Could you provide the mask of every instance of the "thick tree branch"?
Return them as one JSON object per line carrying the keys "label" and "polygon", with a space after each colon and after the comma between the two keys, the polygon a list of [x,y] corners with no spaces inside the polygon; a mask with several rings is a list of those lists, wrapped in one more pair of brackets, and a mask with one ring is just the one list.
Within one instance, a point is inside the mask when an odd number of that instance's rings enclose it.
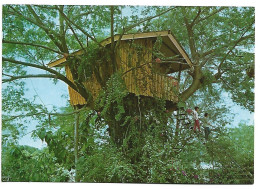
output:
{"label": "thick tree branch", "polygon": [[72,24],[73,25],[85,35],[89,38],[93,40],[95,42],[100,46],[102,45],[92,36],[88,33],[81,27],[70,19],[69,19],[67,15],[65,15],[65,13],[60,10],[60,9],[56,7],[56,8],[62,15],[65,19],[66,20]]}
{"label": "thick tree branch", "polygon": [[[203,76],[201,69],[201,66],[195,66],[194,68],[193,79],[192,83],[181,95],[181,100],[185,101],[186,100],[198,89],[200,88],[202,83],[201,78],[202,80]],[[248,31],[252,25],[251,23],[248,27],[246,27],[244,31],[240,37],[229,50],[222,59],[222,60],[218,66],[218,72],[214,75],[215,79],[213,82],[217,83],[217,80],[221,78],[222,74],[226,72],[221,70],[221,67],[224,63],[229,55],[240,42],[251,37],[252,37],[253,34],[250,34],[246,36],[245,35]]]}
{"label": "thick tree branch", "polygon": [[79,93],[80,95],[86,99],[90,99],[91,97],[91,93],[81,86],[77,85],[76,85],[66,77],[58,72],[52,69],[45,66],[29,63],[15,60],[7,58],[2,57],[2,61],[4,62],[8,62],[13,63],[30,67],[32,67],[44,70],[56,75],[58,79],[64,82],[70,86],[73,89]]}
{"label": "thick tree branch", "polygon": [[190,96],[200,88],[201,84],[200,77],[201,79],[202,75],[200,72],[200,74],[196,74],[194,78],[193,79],[192,84],[185,90],[181,93],[180,97],[180,101],[181,101],[185,102]]}
{"label": "thick tree branch", "polygon": [[[63,17],[60,13],[59,15],[60,31],[60,38],[64,51],[64,52],[69,53],[69,51],[67,45],[65,36],[64,21]],[[63,11],[64,7],[63,5],[60,5],[60,10]]]}
{"label": "thick tree branch", "polygon": [[198,54],[197,54],[195,42],[192,28],[191,23],[190,25],[187,19],[185,8],[183,8],[182,11],[184,21],[188,35],[189,45],[191,53],[191,55],[193,59],[193,64],[196,64],[194,65],[198,64]]}
{"label": "thick tree branch", "polygon": [[24,45],[38,47],[43,48],[56,53],[59,54],[63,54],[61,55],[65,54],[60,51],[55,50],[45,46],[33,43],[24,42],[12,41],[6,40],[2,40],[2,43],[12,44],[19,45]]}
{"label": "thick tree branch", "polygon": [[190,25],[192,26],[190,27],[193,27],[196,20],[197,20],[201,13],[201,9],[200,6],[197,14],[193,20]]}
{"label": "thick tree branch", "polygon": [[39,26],[40,25],[41,27],[49,37],[62,52],[66,52],[62,45],[60,43],[53,35],[55,35],[58,39],[60,36],[53,31],[49,31],[51,30],[45,27],[42,27],[46,25],[41,21],[41,20],[34,10],[30,5],[26,5],[29,10],[32,14]]}
{"label": "thick tree branch", "polygon": [[[67,19],[65,20],[68,26],[72,32],[77,41],[83,50],[85,51],[85,49],[83,45],[79,39],[78,39],[77,35]],[[58,8],[60,15],[60,22],[62,19],[62,26],[63,24],[63,19],[65,14],[64,14],[63,10],[63,6],[59,7],[61,8]],[[64,42],[67,47],[65,40],[65,37],[64,38]],[[62,29],[64,30],[64,26]],[[65,35],[63,32],[64,37]]]}
{"label": "thick tree branch", "polygon": [[42,74],[32,75],[16,76],[11,76],[6,74],[2,74],[7,76],[11,78],[7,79],[2,79],[3,84],[4,83],[13,81],[18,79],[33,78],[55,78],[56,80],[57,76],[56,75],[48,74]]}

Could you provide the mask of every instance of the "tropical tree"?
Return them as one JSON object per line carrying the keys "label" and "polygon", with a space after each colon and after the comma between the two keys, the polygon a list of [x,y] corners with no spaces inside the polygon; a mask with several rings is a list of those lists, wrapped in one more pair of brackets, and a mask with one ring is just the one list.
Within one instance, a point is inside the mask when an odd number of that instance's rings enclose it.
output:
{"label": "tropical tree", "polygon": [[[244,7],[149,7],[108,6],[4,5],[3,10],[3,61],[3,129],[13,131],[13,137],[17,137],[18,133],[23,131],[23,124],[15,120],[29,116],[39,120],[39,129],[33,134],[48,144],[49,149],[66,169],[77,169],[82,181],[117,182],[189,182],[185,174],[168,177],[159,175],[165,175],[170,165],[165,163],[150,161],[150,156],[167,162],[171,156],[181,156],[181,151],[177,152],[171,149],[185,149],[191,139],[186,137],[190,132],[177,130],[183,124],[175,120],[176,116],[165,112],[165,103],[162,99],[147,100],[140,96],[136,97],[129,96],[116,65],[115,52],[119,46],[114,41],[114,36],[117,32],[121,36],[128,33],[171,29],[191,58],[194,68],[178,75],[181,81],[178,107],[192,106],[199,103],[210,111],[214,109],[211,116],[224,126],[228,122],[229,117],[224,114],[228,112],[227,107],[220,104],[222,100],[221,95],[225,92],[231,94],[233,101],[253,112],[254,108],[254,52],[254,8]],[[90,104],[95,104],[95,111],[91,111],[86,108],[78,110],[62,110],[62,113],[50,113],[47,108],[29,101],[25,95],[25,82],[26,78],[51,78],[54,82],[61,81],[65,83],[80,94]],[[97,171],[106,168],[110,174],[106,175],[102,178],[85,174],[80,165],[85,168],[95,167],[92,160],[102,154],[96,140],[101,137],[98,132],[98,124],[102,130],[106,129],[110,136],[106,140],[111,145],[100,149],[108,152],[109,160],[98,167]],[[80,65],[72,71],[76,82],[71,82],[65,75],[64,69],[56,68],[49,68],[46,64],[61,57],[65,57],[74,65]],[[89,77],[93,72],[103,89],[95,102],[92,98],[93,94],[81,83],[82,76]],[[100,77],[99,68],[101,63],[109,65],[114,74],[106,74],[105,78]],[[99,44],[107,36],[111,37],[112,41],[109,51]],[[119,159],[121,155],[127,158],[121,161],[122,166],[109,166]],[[75,56],[71,54],[79,49],[83,50],[83,56]],[[75,136],[73,131],[71,115],[75,115]],[[69,120],[65,123],[68,127],[63,126],[65,118]],[[187,164],[187,168],[192,168],[193,164]],[[60,120],[54,116],[64,116]],[[157,168],[161,166],[165,167],[161,171]],[[95,133],[91,138],[89,132]],[[116,152],[117,156],[112,155],[111,152]],[[71,165],[75,157],[75,165]],[[52,127],[58,125],[58,130]],[[125,179],[120,180],[123,174]],[[26,122],[31,120],[21,119]],[[162,54],[161,59],[165,58]]]}

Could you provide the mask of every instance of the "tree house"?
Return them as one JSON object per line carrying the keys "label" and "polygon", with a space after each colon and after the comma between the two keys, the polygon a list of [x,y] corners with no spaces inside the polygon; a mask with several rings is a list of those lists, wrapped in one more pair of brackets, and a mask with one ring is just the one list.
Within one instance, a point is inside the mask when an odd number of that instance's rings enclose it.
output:
{"label": "tree house", "polygon": [[[170,30],[169,31],[149,32],[145,33],[127,34],[122,36],[118,35],[114,35],[114,42],[116,46],[118,42],[118,47],[115,52],[115,58],[117,69],[123,73],[123,79],[125,82],[127,90],[131,93],[137,95],[162,98],[168,102],[176,104],[178,100],[178,93],[179,83],[178,79],[167,75],[176,72],[191,68],[193,65],[187,54],[173,35]],[[83,84],[92,94],[94,100],[96,99],[99,93],[101,86],[94,74],[89,79],[83,82]],[[65,66],[67,78],[73,82],[74,80],[73,75],[69,66],[69,62],[64,57],[48,64],[49,67]],[[68,87],[71,105],[82,105],[86,104],[86,100],[78,93],[70,87]],[[99,43],[105,48],[109,49],[111,45],[111,38],[108,38]],[[102,64],[101,62],[99,70],[101,73],[110,68],[107,64]],[[84,51],[80,50],[71,55],[82,55]]]}

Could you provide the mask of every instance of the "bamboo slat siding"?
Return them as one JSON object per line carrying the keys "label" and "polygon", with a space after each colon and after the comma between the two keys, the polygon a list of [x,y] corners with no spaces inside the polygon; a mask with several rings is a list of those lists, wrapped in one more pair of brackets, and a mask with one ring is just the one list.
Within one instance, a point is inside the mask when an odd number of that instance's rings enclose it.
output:
{"label": "bamboo slat siding", "polygon": [[93,73],[91,78],[87,81],[83,83],[84,86],[90,91],[91,91],[93,99],[96,100],[97,96],[98,97],[100,89],[101,89],[101,87],[96,78],[94,73]]}
{"label": "bamboo slat siding", "polygon": [[[69,92],[70,100],[71,105],[82,105],[86,104],[86,102],[84,98],[82,96],[69,86],[68,87]],[[74,83],[74,82],[71,71],[70,70],[68,66],[65,66],[66,74],[67,78]]]}
{"label": "bamboo slat siding", "polygon": [[[138,95],[157,97],[176,102],[177,100],[178,82],[173,78],[169,77],[165,75],[160,75],[152,72],[151,68],[152,64],[152,41],[148,39],[138,39],[132,44],[126,41],[122,41],[120,45],[120,50],[119,54],[120,58],[119,57],[120,62],[117,63],[121,66],[122,72],[125,73],[123,76],[126,86],[129,92]],[[140,47],[140,46],[144,48],[138,54],[136,48]]]}
{"label": "bamboo slat siding", "polygon": [[[163,75],[152,72],[151,66],[155,64],[152,60],[152,49],[153,47],[152,40],[148,39],[138,39],[133,41],[121,41],[119,49],[116,53],[116,57],[117,67],[122,71],[123,75],[123,79],[129,92],[138,95],[163,98],[163,99],[176,102],[177,100],[178,83],[176,79]],[[83,83],[86,88],[93,94],[94,101],[98,95],[101,88],[94,75],[88,81]],[[76,91],[69,87],[70,103],[73,105],[82,105],[86,103],[85,99],[80,95]],[[72,75],[70,70],[68,66],[66,66],[66,73],[69,80],[73,81]]]}
{"label": "bamboo slat siding", "polygon": [[[178,83],[176,79],[171,78],[167,76],[156,74],[148,75],[144,75],[141,79],[143,80],[138,82],[138,78],[131,78],[132,72],[134,71],[129,71],[123,78],[126,84],[127,89],[130,93],[134,93],[138,95],[148,96],[155,97],[163,98],[163,99],[175,102],[177,102],[178,98],[177,99],[178,86],[179,88]],[[148,83],[140,87],[140,83],[145,81],[149,81],[151,80],[153,82],[146,82]]]}
{"label": "bamboo slat siding", "polygon": [[[97,82],[96,78],[93,73],[92,77],[89,80],[85,82],[83,82],[83,85],[90,91],[91,91],[94,101],[98,96],[99,94],[99,92],[101,88],[100,84]],[[70,103],[73,105],[82,105],[86,104],[86,101],[80,94],[70,87],[67,88],[69,89]],[[67,78],[73,82],[73,80],[71,72],[68,66],[65,67],[66,71]]]}

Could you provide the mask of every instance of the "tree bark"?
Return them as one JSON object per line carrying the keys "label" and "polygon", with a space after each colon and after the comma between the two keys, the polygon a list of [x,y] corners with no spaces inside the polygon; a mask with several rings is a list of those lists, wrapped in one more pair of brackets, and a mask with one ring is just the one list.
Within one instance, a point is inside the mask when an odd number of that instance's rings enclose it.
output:
{"label": "tree bark", "polygon": [[180,96],[180,97],[183,102],[185,101],[192,95],[200,88],[201,84],[202,73],[199,67],[197,65],[197,68],[195,68],[194,77],[192,83]]}

